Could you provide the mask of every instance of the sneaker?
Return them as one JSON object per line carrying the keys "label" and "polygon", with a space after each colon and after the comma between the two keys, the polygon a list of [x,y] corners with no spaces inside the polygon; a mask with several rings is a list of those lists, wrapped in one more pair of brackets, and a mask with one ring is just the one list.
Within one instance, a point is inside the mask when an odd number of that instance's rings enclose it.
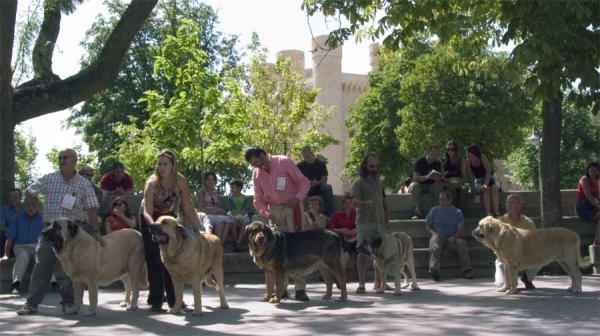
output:
{"label": "sneaker", "polygon": [[20,281],[16,280],[18,281],[13,282],[12,286],[11,287],[11,293],[14,294],[21,294],[20,287]]}
{"label": "sneaker", "polygon": [[305,290],[300,290],[295,293],[295,298],[299,301],[309,301],[309,298],[306,293]]}
{"label": "sneaker", "polygon": [[462,277],[466,279],[474,279],[474,277],[472,273],[472,271],[473,270],[470,269],[466,270],[462,273]]}
{"label": "sneaker", "polygon": [[437,282],[440,281],[440,274],[438,269],[434,268],[433,268],[429,271],[432,279]]}
{"label": "sneaker", "polygon": [[52,292],[55,293],[60,293],[61,289],[60,285],[55,281],[53,282],[51,282]]}
{"label": "sneaker", "polygon": [[25,303],[23,307],[19,310],[16,313],[21,316],[35,314],[37,313],[37,307],[33,307],[31,306],[27,303]]}
{"label": "sneaker", "polygon": [[536,288],[531,281],[527,278],[526,274],[523,274],[520,279],[521,281],[525,286],[525,288],[531,290]]}

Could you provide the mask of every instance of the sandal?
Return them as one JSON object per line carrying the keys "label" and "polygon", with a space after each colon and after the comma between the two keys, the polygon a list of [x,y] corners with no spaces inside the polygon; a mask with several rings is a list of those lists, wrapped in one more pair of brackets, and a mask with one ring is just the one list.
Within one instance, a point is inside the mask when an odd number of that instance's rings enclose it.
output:
{"label": "sandal", "polygon": [[[388,291],[394,291],[395,289],[388,284],[386,284],[386,286],[385,290]],[[373,288],[373,290],[378,290],[379,288],[379,286],[376,287],[375,285]]]}
{"label": "sandal", "polygon": [[355,293],[358,294],[365,294],[366,292],[365,287],[363,286],[359,286],[358,288],[357,286]]}

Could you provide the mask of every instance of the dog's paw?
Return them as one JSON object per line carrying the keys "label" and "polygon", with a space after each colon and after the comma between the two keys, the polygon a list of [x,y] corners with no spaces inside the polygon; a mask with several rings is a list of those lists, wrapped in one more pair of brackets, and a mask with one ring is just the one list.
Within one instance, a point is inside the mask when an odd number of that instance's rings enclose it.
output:
{"label": "dog's paw", "polygon": [[136,311],[138,309],[137,305],[128,305],[126,309],[126,311]]}
{"label": "dog's paw", "polygon": [[421,290],[419,286],[415,284],[412,285],[412,290],[415,291],[417,291]]}
{"label": "dog's paw", "polygon": [[381,289],[377,289],[375,292],[379,294],[381,294],[385,292],[385,289],[379,288]]}
{"label": "dog's paw", "polygon": [[224,302],[220,304],[220,309],[229,309],[229,307],[227,303],[228,302]]}
{"label": "dog's paw", "polygon": [[87,310],[89,311],[86,311],[84,315],[87,316],[95,316],[96,314],[96,312],[94,311]]}
{"label": "dog's paw", "polygon": [[340,296],[339,301],[340,302],[347,302],[347,296]]}
{"label": "dog's paw", "polygon": [[180,313],[182,311],[179,309],[171,308],[167,310],[167,313],[170,314],[176,315]]}
{"label": "dog's paw", "polygon": [[511,288],[513,289],[508,289],[510,290],[506,291],[506,294],[512,294],[510,295],[514,294],[517,294],[517,290],[515,288]]}
{"label": "dog's paw", "polygon": [[401,287],[403,289],[405,289],[409,287],[411,285],[407,282],[404,282]]}
{"label": "dog's paw", "polygon": [[495,291],[500,292],[507,292],[508,290],[508,288],[506,287],[503,287],[499,288]]}
{"label": "dog's paw", "polygon": [[272,297],[269,301],[269,303],[273,304],[280,303],[280,300],[278,298],[274,297]]}
{"label": "dog's paw", "polygon": [[202,310],[200,309],[194,309],[192,313],[193,316],[202,316],[203,314]]}
{"label": "dog's paw", "polygon": [[122,301],[119,306],[122,307],[128,307],[129,303],[125,301]]}
{"label": "dog's paw", "polygon": [[396,290],[395,290],[393,294],[397,296],[398,296],[402,295],[400,290],[398,289]]}
{"label": "dog's paw", "polygon": [[321,299],[324,300],[331,300],[332,295],[328,295],[326,294],[322,296]]}
{"label": "dog's paw", "polygon": [[270,301],[272,297],[271,295],[266,294],[259,300],[262,302],[270,302]]}

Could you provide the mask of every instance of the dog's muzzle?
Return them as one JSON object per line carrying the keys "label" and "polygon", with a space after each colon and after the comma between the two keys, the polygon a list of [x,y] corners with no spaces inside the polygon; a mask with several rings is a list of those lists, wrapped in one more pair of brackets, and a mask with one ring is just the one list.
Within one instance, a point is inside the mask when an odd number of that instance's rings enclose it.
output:
{"label": "dog's muzzle", "polygon": [[52,227],[48,227],[50,228],[47,228],[42,231],[42,235],[45,241],[51,244],[57,251],[61,250],[64,244],[64,241],[61,235],[57,233],[55,229]]}
{"label": "dog's muzzle", "polygon": [[150,226],[150,231],[152,235],[151,239],[155,242],[162,245],[163,244],[167,244],[169,240],[169,239],[168,235],[164,234],[161,229],[153,226]]}
{"label": "dog's muzzle", "polygon": [[478,229],[476,229],[472,231],[472,236],[476,238],[482,239],[486,237],[481,233],[480,232]]}

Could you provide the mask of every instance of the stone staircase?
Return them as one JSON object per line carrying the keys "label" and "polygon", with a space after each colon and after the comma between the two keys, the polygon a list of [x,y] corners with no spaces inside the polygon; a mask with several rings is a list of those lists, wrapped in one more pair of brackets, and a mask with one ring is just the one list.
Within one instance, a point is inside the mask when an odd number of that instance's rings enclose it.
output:
{"label": "stone staircase", "polygon": [[[426,231],[424,219],[414,220],[409,219],[412,215],[412,203],[410,195],[388,195],[387,199],[392,219],[388,226],[387,233],[403,231],[412,237],[415,250],[416,273],[418,277],[428,277],[428,262],[429,258],[428,245],[430,234]],[[470,197],[465,197],[461,202],[465,219],[465,225],[463,231],[463,237],[467,242],[475,277],[493,277],[495,256],[492,251],[484,247],[471,237],[470,233],[484,215],[483,204],[473,203]],[[264,275],[253,262],[247,251],[237,253],[225,253],[223,261],[225,272],[225,282],[229,284],[242,283],[264,283]],[[593,241],[595,226],[591,223],[587,223],[574,216],[575,190],[564,190],[562,194],[564,219],[561,226],[574,230],[581,236],[581,255],[588,255],[588,247]],[[518,192],[524,199],[523,213],[531,217],[541,229],[539,193],[535,192]],[[458,261],[456,255],[443,254],[442,259],[442,276],[448,278],[460,276]],[[0,293],[7,293],[10,289],[12,266],[12,261],[7,265],[0,267]],[[357,277],[355,265],[356,256],[352,255],[347,271],[347,278],[351,281],[356,281]],[[127,196],[128,200],[133,209],[137,212],[141,200],[141,196]],[[428,211],[434,204],[431,195],[423,195],[424,211]],[[108,199],[99,211],[100,218],[108,212],[111,199]],[[58,264],[56,269],[59,282],[64,276],[62,270]],[[503,206],[507,193],[501,193],[501,212],[505,212]],[[341,198],[335,196],[334,209],[340,208]],[[319,281],[319,274],[315,273],[309,277],[309,281]],[[233,241],[229,238],[225,247],[232,249]],[[28,279],[22,283],[22,288],[28,288]],[[32,264],[28,270],[25,278],[29,279]],[[221,202],[224,207],[227,199],[222,197]],[[112,286],[121,286],[120,281]],[[368,273],[373,273],[371,266]],[[372,280],[372,274],[368,277]]]}

